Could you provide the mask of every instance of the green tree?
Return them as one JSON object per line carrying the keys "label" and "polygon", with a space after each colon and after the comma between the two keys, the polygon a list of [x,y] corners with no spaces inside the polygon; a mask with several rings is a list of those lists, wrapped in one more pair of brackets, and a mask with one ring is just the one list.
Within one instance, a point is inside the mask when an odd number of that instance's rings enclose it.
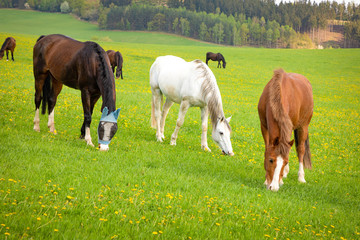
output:
{"label": "green tree", "polygon": [[199,34],[199,38],[204,41],[206,40],[206,37],[208,33],[208,29],[205,23],[203,21],[200,26]]}

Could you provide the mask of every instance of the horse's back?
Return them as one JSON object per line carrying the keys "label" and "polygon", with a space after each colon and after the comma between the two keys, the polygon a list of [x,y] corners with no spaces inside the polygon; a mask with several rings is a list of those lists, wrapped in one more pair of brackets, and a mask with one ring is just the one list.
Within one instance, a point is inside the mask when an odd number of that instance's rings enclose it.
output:
{"label": "horse's back", "polygon": [[207,65],[199,60],[188,62],[181,58],[173,56],[161,56],[156,59],[152,66],[150,70],[150,84],[153,89],[159,89],[165,96],[169,98],[173,101],[179,103],[186,97],[191,98],[197,101],[201,94],[200,91],[202,81],[201,76],[202,70],[201,68]]}

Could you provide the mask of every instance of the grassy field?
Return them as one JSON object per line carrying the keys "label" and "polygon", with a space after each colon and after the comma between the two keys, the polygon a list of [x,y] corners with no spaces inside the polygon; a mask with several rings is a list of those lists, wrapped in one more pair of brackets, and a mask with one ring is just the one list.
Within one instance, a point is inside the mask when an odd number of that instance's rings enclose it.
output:
{"label": "grassy field", "polygon": [[[360,49],[301,50],[238,48],[217,46],[161,34],[98,31],[94,25],[77,21],[66,15],[0,9],[0,41],[11,35],[16,39],[15,62],[0,60],[0,239],[360,239],[360,165],[359,161],[360,137],[359,117],[360,111]],[[32,70],[32,48],[39,35],[53,32],[66,34],[77,39],[90,40],[97,36],[103,49],[119,49],[124,57],[124,80],[116,80],[117,104],[121,111],[118,123],[119,129],[107,152],[100,152],[79,139],[83,115],[79,91],[65,87],[59,96],[55,111],[55,125],[58,135],[53,135],[47,131],[47,116],[41,116],[41,133],[33,132],[34,104],[34,82]],[[175,146],[170,146],[169,140],[176,123],[179,106],[174,105],[168,116],[164,143],[156,143],[155,130],[150,128],[150,106],[149,68],[157,56],[170,54],[182,57],[187,60],[204,59],[206,51],[221,52],[227,60],[227,69],[217,69],[215,62],[208,63],[218,80],[226,117],[232,115],[232,141],[235,157],[222,156],[208,133],[210,152],[203,152],[200,147],[200,110],[195,108],[189,110]],[[294,147],[290,156],[290,173],[283,186],[276,193],[268,191],[263,184],[264,180],[263,156],[264,148],[257,111],[257,102],[265,85],[272,75],[272,71],[278,67],[305,75],[312,82],[314,98],[314,114],[310,127],[310,143],[312,154],[313,170],[305,170],[306,185],[297,182],[298,165]],[[95,107],[91,129],[93,139],[97,139],[96,130],[100,115],[101,99]],[[100,41],[107,36],[113,41]]]}

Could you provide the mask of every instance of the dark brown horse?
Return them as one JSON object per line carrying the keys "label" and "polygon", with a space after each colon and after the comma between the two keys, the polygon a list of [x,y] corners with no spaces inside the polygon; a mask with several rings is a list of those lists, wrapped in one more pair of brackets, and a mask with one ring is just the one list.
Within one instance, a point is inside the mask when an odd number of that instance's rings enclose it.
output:
{"label": "dark brown horse", "polygon": [[4,55],[4,51],[6,51],[7,60],[8,62],[8,52],[11,51],[11,55],[13,62],[14,60],[13,53],[16,46],[16,41],[13,37],[9,37],[7,38],[6,38],[0,50],[0,60],[2,59]]}
{"label": "dark brown horse", "polygon": [[115,82],[113,73],[111,72],[110,63],[105,51],[96,43],[92,42],[80,42],[62,35],[55,34],[40,37],[34,47],[33,52],[33,68],[35,80],[35,103],[36,109],[34,121],[34,131],[40,131],[39,107],[42,101],[42,114],[45,114],[47,104],[49,113],[48,124],[51,133],[56,134],[54,123],[54,109],[58,96],[62,89],[63,85],[80,90],[82,100],[84,115],[84,120],[81,129],[81,138],[85,138],[88,145],[94,146],[91,139],[90,132],[90,127],[94,105],[101,96],[103,101],[101,109],[103,114],[98,127],[98,141],[100,146],[100,150],[108,150],[108,146],[117,129],[117,120],[119,112],[115,105],[116,101]]}
{"label": "dark brown horse", "polygon": [[123,65],[123,58],[120,52],[118,51],[115,52],[114,50],[109,50],[108,49],[107,54],[109,58],[112,70],[115,74],[115,66],[116,68],[116,78],[119,78],[121,75],[121,79],[123,79],[122,71]]}
{"label": "dark brown horse", "polygon": [[206,57],[206,63],[208,66],[208,62],[210,58],[213,61],[218,61],[218,67],[217,65],[218,69],[220,67],[221,69],[221,64],[220,62],[222,61],[223,68],[227,67],[226,66],[226,62],[224,57],[221,53],[217,53],[207,52]]}
{"label": "dark brown horse", "polygon": [[305,177],[304,168],[311,168],[311,157],[309,143],[308,128],[313,112],[313,103],[312,88],[310,83],[304,76],[294,73],[285,73],[282,69],[274,70],[274,75],[265,88],[259,100],[258,109],[261,125],[261,129],[265,144],[265,156],[264,165],[266,172],[266,182],[267,188],[273,191],[277,191],[283,182],[281,178],[286,177],[289,171],[288,159],[290,150],[293,144],[294,140],[290,141],[292,130],[294,130],[294,135],[299,163],[298,181],[305,182]]}

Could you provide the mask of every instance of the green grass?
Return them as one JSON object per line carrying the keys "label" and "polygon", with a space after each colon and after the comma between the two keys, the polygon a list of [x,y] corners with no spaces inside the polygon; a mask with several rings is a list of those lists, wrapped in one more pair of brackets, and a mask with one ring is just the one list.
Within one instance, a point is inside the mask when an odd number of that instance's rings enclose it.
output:
{"label": "green grass", "polygon": [[[157,34],[113,32],[98,32],[95,28],[86,30],[86,23],[76,21],[65,15],[8,10],[0,9],[1,39],[11,35],[17,40],[15,62],[0,60],[0,239],[236,239],[358,239],[360,235],[359,151],[360,147],[359,107],[360,83],[360,49],[302,50],[239,48],[205,45],[176,37]],[[116,80],[117,107],[121,107],[118,131],[107,152],[100,152],[79,139],[83,115],[79,91],[65,87],[59,96],[55,111],[55,125],[58,135],[53,135],[47,131],[47,116],[41,116],[41,133],[33,132],[34,104],[34,82],[32,72],[32,48],[39,34],[50,33],[51,26],[59,32],[78,39],[89,40],[94,36],[109,36],[114,42],[99,42],[106,49],[119,49],[124,57],[124,80]],[[176,146],[170,146],[169,140],[176,123],[178,106],[174,105],[170,111],[165,131],[165,143],[156,143],[155,130],[150,128],[150,103],[151,97],[148,74],[150,66],[157,56],[171,54],[190,60],[198,58],[203,60],[207,51],[222,52],[228,63],[226,69],[217,69],[215,61],[209,63],[218,81],[226,116],[232,116],[234,158],[223,156],[212,141],[210,130],[208,135],[211,154],[200,149],[200,109],[189,109]],[[312,154],[313,170],[305,170],[306,185],[297,182],[297,161],[295,149],[290,152],[290,174],[278,192],[269,192],[264,186],[263,152],[264,148],[256,107],[263,88],[272,75],[272,71],[278,67],[305,75],[312,82],[315,103],[314,114],[310,127],[310,143]],[[34,14],[32,21],[45,16],[57,19],[68,18],[68,23],[73,29],[62,29],[41,23],[22,27],[16,24],[23,14]],[[93,139],[96,143],[96,129],[100,115],[101,99],[95,107],[91,129]],[[117,40],[138,34],[143,35],[135,42]],[[14,19],[3,18],[3,12],[13,12]]]}

